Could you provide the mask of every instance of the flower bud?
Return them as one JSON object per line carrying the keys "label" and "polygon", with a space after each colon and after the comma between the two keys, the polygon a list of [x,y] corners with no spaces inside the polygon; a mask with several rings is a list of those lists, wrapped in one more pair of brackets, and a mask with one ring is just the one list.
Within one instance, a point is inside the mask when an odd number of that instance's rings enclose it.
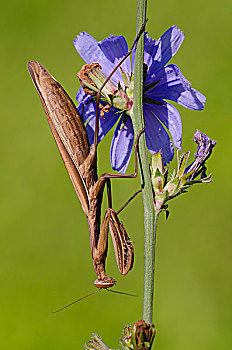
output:
{"label": "flower bud", "polygon": [[163,161],[161,151],[152,156],[151,169],[152,184],[153,186],[155,196],[154,200],[156,209],[158,213],[164,208],[166,211],[165,203],[169,200],[186,191],[186,189],[196,183],[211,182],[211,174],[206,177],[206,172],[205,161],[208,159],[212,152],[213,147],[216,145],[216,141],[212,140],[205,134],[198,131],[194,135],[194,140],[198,146],[194,161],[191,165],[187,166],[187,163],[190,152],[185,152],[179,160],[178,150],[177,153],[177,169],[173,173],[169,181],[167,181],[168,169],[163,167]]}
{"label": "flower bud", "polygon": [[152,157],[151,167],[152,181],[153,186],[155,193],[161,193],[164,186],[165,181],[164,172],[163,159],[160,151],[159,153],[155,153]]}
{"label": "flower bud", "polygon": [[135,349],[147,350],[151,349],[153,341],[155,337],[156,332],[154,324],[145,323],[145,320],[141,320],[134,323],[133,326],[129,326],[124,328],[124,338],[121,340],[124,350],[137,350]]}

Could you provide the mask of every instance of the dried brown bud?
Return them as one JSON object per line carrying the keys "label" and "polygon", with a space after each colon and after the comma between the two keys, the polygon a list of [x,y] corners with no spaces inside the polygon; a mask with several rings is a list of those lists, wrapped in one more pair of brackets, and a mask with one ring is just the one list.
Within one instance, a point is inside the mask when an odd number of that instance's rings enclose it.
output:
{"label": "dried brown bud", "polygon": [[141,321],[138,321],[133,324],[133,328],[135,329],[135,335],[136,347],[139,349],[143,350],[147,350],[151,349],[151,348],[156,332],[154,324],[145,323],[145,321],[143,320],[139,320]]}
{"label": "dried brown bud", "polygon": [[81,70],[77,73],[77,78],[78,76],[81,85],[85,92],[86,93],[90,95],[96,95],[96,92],[90,88],[89,88],[85,85],[90,85],[97,88],[93,81],[90,79],[89,75],[90,73],[94,74],[96,70],[100,70],[101,68],[100,64],[98,63],[91,63],[83,66]]}

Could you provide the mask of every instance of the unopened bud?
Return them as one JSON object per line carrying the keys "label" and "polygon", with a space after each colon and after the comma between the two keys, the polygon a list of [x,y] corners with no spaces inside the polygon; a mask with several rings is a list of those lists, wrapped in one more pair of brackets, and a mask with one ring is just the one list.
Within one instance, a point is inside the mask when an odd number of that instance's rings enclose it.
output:
{"label": "unopened bud", "polygon": [[177,152],[177,168],[174,172],[169,181],[167,181],[168,169],[163,167],[163,161],[161,152],[156,153],[152,157],[151,170],[152,182],[155,195],[154,202],[155,200],[155,206],[158,213],[163,209],[166,210],[167,207],[166,202],[184,192],[191,186],[196,183],[211,182],[211,174],[206,177],[206,168],[205,163],[211,154],[213,148],[216,144],[216,141],[212,140],[205,134],[198,131],[194,135],[194,140],[198,146],[194,161],[191,165],[187,166],[187,163],[190,152],[185,152],[179,160],[179,155]]}
{"label": "unopened bud", "polygon": [[156,332],[154,324],[145,323],[145,320],[141,320],[134,323],[133,326],[125,327],[124,330],[124,338],[121,340],[124,350],[134,350],[138,349],[145,350],[150,350],[155,337]]}
{"label": "unopened bud", "polygon": [[133,324],[133,327],[135,331],[135,338],[137,350],[138,349],[148,350],[151,349],[152,345],[153,342],[155,337],[156,331],[154,324],[147,323],[146,324],[144,320],[140,320],[142,321],[138,321]]}

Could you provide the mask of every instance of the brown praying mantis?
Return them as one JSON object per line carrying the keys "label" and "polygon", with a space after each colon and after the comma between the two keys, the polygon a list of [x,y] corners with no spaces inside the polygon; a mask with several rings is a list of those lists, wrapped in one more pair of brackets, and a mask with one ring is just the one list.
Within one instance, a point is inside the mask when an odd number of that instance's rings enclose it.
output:
{"label": "brown praying mantis", "polygon": [[[98,178],[97,171],[97,153],[99,122],[99,103],[101,91],[106,83],[121,64],[130,54],[145,26],[145,22],[131,49],[110,75],[99,90],[96,99],[96,121],[94,142],[90,147],[86,130],[81,117],[78,112],[73,102],[61,85],[55,79],[40,63],[34,61],[28,62],[28,69],[41,101],[50,127],[60,153],[84,212],[88,220],[91,251],[94,268],[98,278],[93,282],[95,286],[100,289],[106,289],[115,285],[116,280],[106,275],[105,268],[105,262],[107,254],[108,238],[108,233],[109,227],[111,233],[117,262],[119,270],[122,275],[126,275],[133,267],[134,251],[132,244],[122,223],[119,221],[118,214],[141,190],[136,192],[125,204],[118,212],[112,209],[110,178],[135,178],[137,175],[137,146],[139,137],[144,129],[138,134],[135,144],[135,170],[134,174],[125,174],[105,173]],[[100,228],[101,214],[101,207],[105,183],[107,183],[109,207],[106,211],[101,227]]]}

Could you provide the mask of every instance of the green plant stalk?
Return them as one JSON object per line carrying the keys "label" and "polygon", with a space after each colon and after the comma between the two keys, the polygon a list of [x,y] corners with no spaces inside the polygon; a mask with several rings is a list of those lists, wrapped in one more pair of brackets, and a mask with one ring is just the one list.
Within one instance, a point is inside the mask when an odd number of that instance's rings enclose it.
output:
{"label": "green plant stalk", "polygon": [[[139,141],[139,163],[143,197],[144,209],[144,224],[145,228],[144,243],[144,283],[143,306],[143,319],[148,323],[152,323],[153,309],[154,279],[156,231],[158,214],[155,210],[150,172],[145,139],[145,134],[143,133]],[[133,112],[134,116],[133,121],[135,133],[136,135],[144,127],[143,108],[143,68],[144,46],[144,32],[140,38],[137,44],[135,58],[135,68],[134,72],[135,82],[133,102]],[[146,18],[146,14],[147,0],[137,0],[137,21],[136,28],[137,34]]]}

